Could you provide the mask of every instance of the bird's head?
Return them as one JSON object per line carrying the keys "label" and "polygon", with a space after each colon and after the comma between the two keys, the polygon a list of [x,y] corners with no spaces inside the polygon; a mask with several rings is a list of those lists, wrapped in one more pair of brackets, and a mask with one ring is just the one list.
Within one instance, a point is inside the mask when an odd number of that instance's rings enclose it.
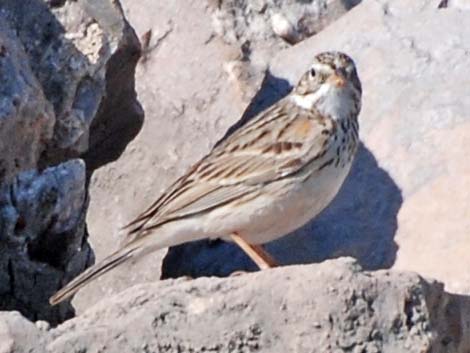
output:
{"label": "bird's head", "polygon": [[348,116],[352,114],[357,116],[360,110],[361,102],[361,84],[353,60],[345,54],[340,52],[323,52],[316,56],[311,67],[301,78],[292,93],[292,100],[299,106],[306,109],[316,109],[322,113],[331,115],[334,119],[340,119]]}

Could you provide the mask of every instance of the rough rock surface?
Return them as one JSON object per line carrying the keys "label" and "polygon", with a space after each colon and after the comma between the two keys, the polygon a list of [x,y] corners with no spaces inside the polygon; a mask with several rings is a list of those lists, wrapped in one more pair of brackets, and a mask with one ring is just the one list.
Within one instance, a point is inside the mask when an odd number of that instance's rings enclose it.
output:
{"label": "rough rock surface", "polygon": [[261,45],[267,50],[268,44],[280,44],[272,41],[280,34],[276,26],[283,27],[281,23],[276,25],[276,21],[284,21],[292,27],[292,42],[298,42],[319,32],[330,23],[334,21],[360,2],[360,0],[315,0],[311,1],[293,0],[282,1],[276,0],[257,0],[253,1],[241,0],[227,0],[219,1],[210,1],[215,9],[213,15],[213,25],[217,35],[223,38],[226,43],[233,44],[254,46],[257,51]]}
{"label": "rough rock surface", "polygon": [[[124,19],[119,5],[112,1],[51,1],[31,0],[27,1],[5,0],[0,3],[0,74],[2,81],[0,92],[0,310],[17,310],[30,319],[44,319],[56,324],[73,315],[73,309],[68,303],[52,309],[47,302],[48,296],[62,284],[80,272],[92,262],[93,255],[87,242],[85,219],[87,204],[86,175],[103,163],[117,156],[138,130],[142,122],[142,110],[136,101],[133,86],[133,69],[139,56],[140,46],[133,31]],[[83,161],[73,158],[87,151],[87,170]]]}
{"label": "rough rock surface", "polygon": [[0,74],[2,81],[0,92],[0,181],[6,182],[10,180],[20,171],[35,167],[40,156],[45,148],[44,142],[51,138],[55,121],[55,116],[51,105],[46,99],[39,83],[33,73],[29,63],[28,57],[13,30],[6,25],[4,12],[0,12]]}
{"label": "rough rock surface", "polygon": [[4,184],[0,189],[0,305],[0,310],[18,310],[31,320],[43,319],[55,324],[72,316],[74,312],[69,304],[51,308],[47,300],[61,284],[77,275],[90,265],[93,259],[92,252],[87,242],[84,222],[86,209],[85,190],[85,166],[81,160],[73,160],[40,172],[32,171],[20,173],[11,184]]}
{"label": "rough rock surface", "polygon": [[19,312],[13,311],[8,312],[0,312],[0,352],[5,353],[24,353],[22,352],[36,353],[45,352],[45,349],[41,329],[40,330],[41,324],[36,325],[22,316]]}
{"label": "rough rock surface", "polygon": [[243,101],[249,103],[263,78],[266,69],[273,55],[282,50],[311,36],[320,31],[360,2],[362,0],[314,0],[310,1],[294,0],[220,0],[210,1],[212,12],[212,26],[216,35],[228,46],[225,50],[226,60],[224,67],[230,80],[234,82]]}
{"label": "rough rock surface", "polygon": [[[36,323],[37,328],[14,314],[0,314],[0,348],[5,352],[132,352],[266,352],[272,353],[295,352],[373,352],[396,353],[400,352],[465,353],[470,349],[468,320],[470,304],[468,297],[453,296],[444,292],[442,284],[432,281],[427,281],[415,274],[385,271],[372,273],[364,272],[349,258],[310,265],[287,267],[224,279],[206,278],[195,280],[170,280],[136,286],[116,296],[102,301],[79,316],[49,331],[44,323]],[[37,343],[32,347],[31,338]]]}
{"label": "rough rock surface", "polygon": [[[96,0],[51,2],[36,0],[26,1],[6,0],[2,2],[1,13],[5,26],[15,33],[15,45],[21,48],[20,55],[26,54],[27,59],[23,59],[35,78],[24,77],[33,84],[38,80],[43,94],[53,107],[55,118],[55,124],[50,124],[53,134],[51,140],[43,139],[42,146],[41,164],[45,165],[79,155],[89,149],[89,129],[99,110],[111,109],[102,100],[105,95],[124,97],[118,86],[113,87],[117,92],[107,89],[108,76],[113,74],[113,58],[119,60],[121,72],[134,65],[139,56],[139,45],[134,34],[123,18],[119,5],[109,1],[101,2]],[[139,119],[140,111],[134,111],[130,119]],[[126,96],[128,104],[135,104],[131,94]],[[134,60],[129,60],[129,52],[135,56]],[[128,142],[124,134],[122,143]],[[126,77],[133,83],[132,75]],[[98,120],[104,119],[99,115]],[[42,114],[39,109],[37,115]]]}

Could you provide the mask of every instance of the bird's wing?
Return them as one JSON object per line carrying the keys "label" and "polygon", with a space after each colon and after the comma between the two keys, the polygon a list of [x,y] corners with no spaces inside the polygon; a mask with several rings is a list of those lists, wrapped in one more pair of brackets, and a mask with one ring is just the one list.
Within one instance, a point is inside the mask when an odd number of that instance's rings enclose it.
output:
{"label": "bird's wing", "polygon": [[263,185],[280,179],[297,172],[308,164],[320,159],[324,155],[337,127],[332,119],[310,111],[304,110],[284,104],[276,106],[263,113],[263,115],[244,125],[223,141],[179,179],[151,206],[128,225],[129,235],[138,236],[165,223],[210,210],[238,199],[244,196],[258,192]]}

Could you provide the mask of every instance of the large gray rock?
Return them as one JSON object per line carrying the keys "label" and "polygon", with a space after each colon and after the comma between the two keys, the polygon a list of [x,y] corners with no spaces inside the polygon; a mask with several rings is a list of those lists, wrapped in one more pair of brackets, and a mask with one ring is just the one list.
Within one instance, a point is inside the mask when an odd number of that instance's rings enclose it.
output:
{"label": "large gray rock", "polygon": [[13,30],[6,25],[5,12],[1,11],[0,16],[0,75],[1,79],[0,98],[0,182],[5,182],[10,180],[19,172],[23,170],[36,167],[37,162],[45,148],[44,142],[52,138],[55,116],[51,104],[46,98],[37,79],[34,75],[30,66],[28,57]]}
{"label": "large gray rock", "polygon": [[5,352],[46,351],[50,353],[69,352],[260,352],[278,353],[291,352],[366,352],[403,353],[407,352],[464,353],[470,349],[469,335],[470,303],[469,297],[454,296],[444,292],[442,284],[432,281],[427,281],[415,274],[388,271],[362,272],[357,264],[347,258],[313,265],[286,267],[224,279],[206,278],[195,280],[170,280],[136,286],[116,296],[107,298],[77,317],[51,330],[42,323],[37,323],[37,328],[21,320],[16,314],[0,314],[0,336]]}
{"label": "large gray rock", "polygon": [[[124,18],[119,3],[112,1],[85,0],[81,1],[4,0],[0,2],[0,73],[2,80],[0,91],[0,310],[17,310],[30,319],[42,319],[56,324],[73,315],[74,311],[69,302],[53,309],[47,303],[48,296],[93,262],[93,254],[86,240],[85,217],[88,203],[87,198],[86,179],[94,169],[119,155],[141,126],[143,115],[134,90],[133,71],[140,54],[140,45],[133,31]],[[69,160],[86,152],[87,169],[82,160]]]}
{"label": "large gray rock", "polygon": [[[17,46],[22,46],[27,56],[27,63],[35,78],[40,84],[44,95],[53,107],[56,119],[51,140],[43,139],[41,164],[45,165],[79,155],[89,149],[90,125],[97,119],[109,122],[109,118],[99,116],[109,114],[106,110],[115,109],[108,106],[118,97],[129,120],[137,126],[142,118],[141,111],[135,102],[135,93],[127,90],[133,83],[131,72],[139,56],[139,45],[134,34],[123,17],[118,3],[110,1],[101,2],[96,0],[48,2],[39,0],[19,1],[13,0],[3,0],[1,6],[1,12],[6,26],[15,31]],[[122,138],[116,140],[116,144],[125,145],[130,139],[125,128]],[[96,131],[95,133],[107,141],[109,132]],[[118,123],[125,125],[119,117],[110,127],[114,129]]]}

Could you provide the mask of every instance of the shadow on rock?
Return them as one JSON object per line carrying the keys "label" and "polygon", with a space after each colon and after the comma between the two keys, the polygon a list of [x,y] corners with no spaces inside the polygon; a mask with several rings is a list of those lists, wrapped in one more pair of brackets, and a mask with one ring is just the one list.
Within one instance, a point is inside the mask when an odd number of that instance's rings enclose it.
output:
{"label": "shadow on rock", "polygon": [[[371,270],[391,267],[395,261],[397,248],[394,238],[397,228],[397,215],[403,201],[400,189],[386,171],[379,167],[373,154],[361,143],[351,172],[334,201],[317,217],[305,226],[289,235],[266,245],[270,253],[283,265],[318,262],[331,258],[350,256],[356,258],[363,268]],[[162,265],[162,278],[174,278],[185,275],[195,278],[202,276],[226,276],[237,270],[254,271],[256,267],[236,245],[220,241],[203,240],[171,248]],[[253,104],[248,107],[242,119],[229,129],[224,139],[237,127],[245,123],[258,112],[264,109],[288,93],[286,81],[268,75]]]}
{"label": "shadow on rock", "polygon": [[123,29],[127,32],[126,37],[130,39],[127,43],[123,42],[122,46],[108,61],[106,75],[106,94],[90,127],[89,146],[87,151],[82,157],[86,162],[89,175],[98,168],[119,158],[127,146],[139,133],[144,123],[144,112],[137,98],[137,94],[135,90],[135,69],[141,54],[139,42],[131,27],[127,26]]}

